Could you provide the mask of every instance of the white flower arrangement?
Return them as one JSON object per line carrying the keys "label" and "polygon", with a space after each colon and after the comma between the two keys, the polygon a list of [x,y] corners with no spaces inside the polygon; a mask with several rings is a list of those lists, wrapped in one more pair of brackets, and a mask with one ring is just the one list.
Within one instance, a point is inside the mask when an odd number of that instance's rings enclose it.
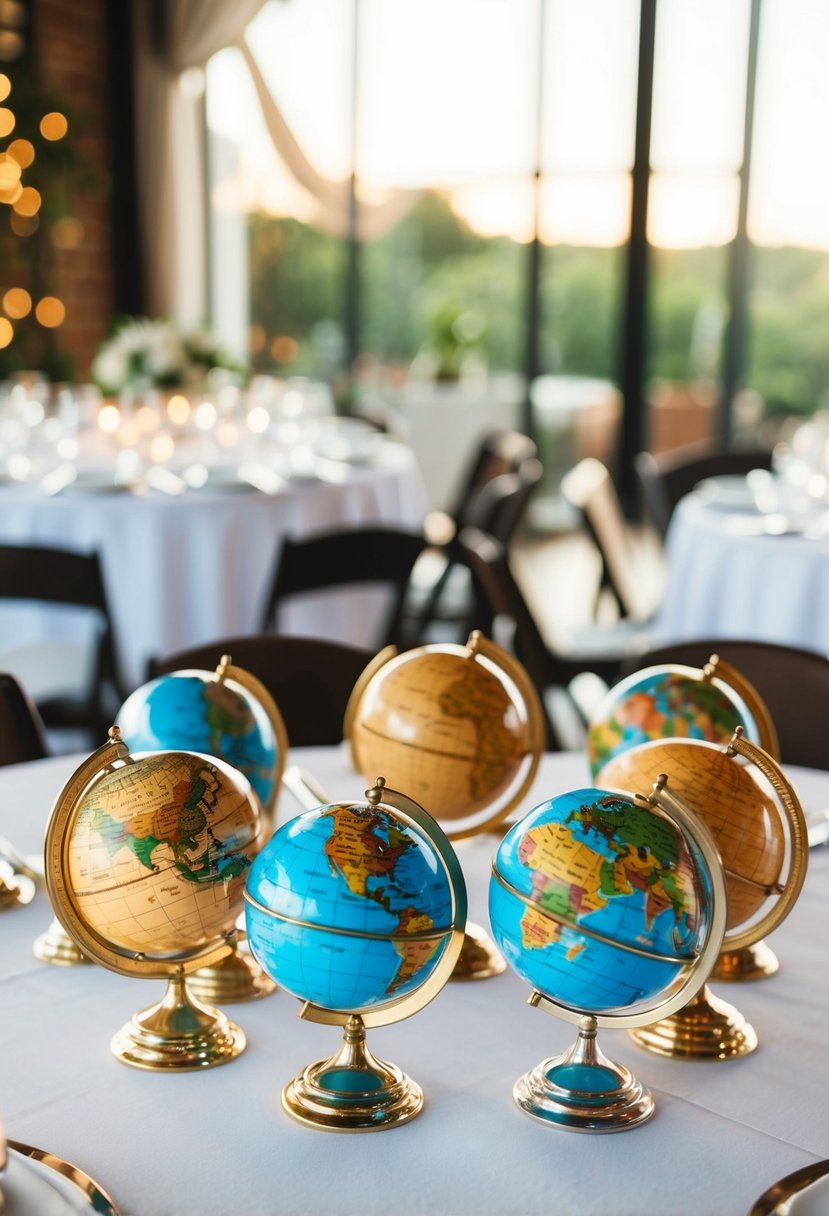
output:
{"label": "white flower arrangement", "polygon": [[240,376],[242,369],[220,346],[210,334],[202,330],[181,332],[172,321],[164,319],[128,318],[118,325],[112,337],[102,343],[92,363],[91,372],[94,380],[105,395],[116,395],[126,390],[143,391],[154,388],[201,388],[209,372],[219,368]]}

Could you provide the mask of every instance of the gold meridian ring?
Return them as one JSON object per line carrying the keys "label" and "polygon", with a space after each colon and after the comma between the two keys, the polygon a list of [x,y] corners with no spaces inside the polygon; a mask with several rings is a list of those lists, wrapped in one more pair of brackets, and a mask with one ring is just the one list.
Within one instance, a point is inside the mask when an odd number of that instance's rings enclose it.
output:
{"label": "gold meridian ring", "polygon": [[382,941],[424,941],[441,940],[453,932],[455,927],[451,925],[442,929],[423,930],[408,934],[395,933],[382,934],[323,925],[292,917],[264,906],[245,889],[243,899],[265,915],[280,921],[300,927],[327,933],[358,938]]}
{"label": "gold meridian ring", "polygon": [[580,923],[564,917],[533,901],[504,878],[497,869],[493,861],[491,867],[493,876],[502,887],[521,902],[524,906],[561,925],[610,947],[613,947],[652,960],[686,966],[694,962],[699,956],[699,950],[685,956],[674,956],[656,953],[609,937],[591,927],[587,927]]}

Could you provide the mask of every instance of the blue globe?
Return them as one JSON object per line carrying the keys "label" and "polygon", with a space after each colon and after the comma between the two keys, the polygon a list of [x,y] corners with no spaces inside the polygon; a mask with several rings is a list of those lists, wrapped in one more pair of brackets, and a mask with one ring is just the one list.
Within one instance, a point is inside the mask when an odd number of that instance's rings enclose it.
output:
{"label": "blue globe", "polygon": [[275,793],[279,755],[273,725],[262,703],[237,681],[230,679],[217,680],[215,672],[185,670],[160,676],[139,687],[124,701],[115,721],[131,751],[183,750],[200,752],[222,759],[247,776],[263,807],[268,808]]}
{"label": "blue globe", "polygon": [[668,819],[618,792],[589,787],[564,793],[534,808],[508,831],[497,850],[490,886],[489,912],[494,938],[513,970],[544,996],[578,1014],[639,1013],[655,1006],[661,995],[694,963],[713,914],[707,877],[692,856],[683,833]]}
{"label": "blue globe", "polygon": [[417,825],[392,808],[361,803],[336,803],[303,813],[279,829],[255,860],[247,879],[245,909],[248,942],[256,960],[276,982],[299,999],[333,1010],[358,1014],[384,1005],[417,990],[436,968],[452,936],[453,890],[438,849]]}

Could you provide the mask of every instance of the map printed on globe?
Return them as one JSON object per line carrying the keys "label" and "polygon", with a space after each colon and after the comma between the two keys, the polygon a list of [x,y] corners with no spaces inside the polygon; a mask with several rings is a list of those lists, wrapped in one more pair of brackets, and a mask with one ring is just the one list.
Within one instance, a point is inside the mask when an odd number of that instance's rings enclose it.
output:
{"label": "map printed on globe", "polygon": [[414,825],[380,807],[342,803],[303,813],[279,829],[254,862],[246,889],[257,903],[246,902],[247,933],[251,949],[265,970],[292,995],[329,1009],[358,1012],[384,1004],[419,988],[436,967],[452,935],[452,890],[434,846]]}
{"label": "map printed on globe", "polygon": [[176,749],[197,751],[222,758],[247,777],[264,806],[268,807],[274,789],[277,748],[273,727],[263,706],[236,682],[216,679],[214,673],[189,671],[163,675],[136,689],[125,701],[116,718],[116,724],[133,751]]}
{"label": "map printed on globe", "polygon": [[372,677],[355,710],[350,736],[362,773],[385,772],[390,782],[428,808],[439,822],[466,818],[492,807],[513,783],[530,749],[529,726],[520,711],[520,696],[508,678],[500,678],[493,670],[465,654],[424,648],[398,655]]}
{"label": "map printed on globe", "polygon": [[681,834],[668,820],[616,793],[590,788],[566,792],[537,807],[509,830],[497,850],[490,890],[490,917],[495,940],[514,970],[543,994],[575,1010],[591,1013],[625,1009],[654,1000],[696,956],[695,949],[705,912],[698,900],[694,865]]}
{"label": "map printed on globe", "polygon": [[737,726],[743,726],[750,738],[757,739],[757,728],[750,710],[739,694],[693,674],[667,668],[651,668],[634,674],[613,687],[599,706],[588,731],[588,758],[594,778],[610,759],[642,743],[661,738],[692,738],[715,742],[727,742]]}
{"label": "map printed on globe", "polygon": [[67,881],[79,913],[94,931],[121,949],[152,954],[192,950],[213,941],[232,928],[242,898],[245,878],[258,846],[259,814],[246,782],[209,757],[182,751],[141,756],[106,774],[85,792],[71,821],[67,851]]}

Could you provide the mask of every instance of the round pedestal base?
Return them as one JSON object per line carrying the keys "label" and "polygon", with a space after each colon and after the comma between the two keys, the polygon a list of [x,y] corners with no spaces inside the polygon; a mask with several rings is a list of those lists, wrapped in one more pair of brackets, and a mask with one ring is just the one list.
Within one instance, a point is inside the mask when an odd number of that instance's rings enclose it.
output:
{"label": "round pedestal base", "polygon": [[667,1018],[629,1032],[636,1044],[656,1054],[683,1059],[714,1060],[734,1058],[749,1054],[757,1048],[757,1035],[753,1028],[734,1006],[713,996],[706,986],[689,1004]]}
{"label": "round pedestal base", "polygon": [[464,981],[489,978],[503,973],[506,968],[506,963],[483,927],[475,923],[467,922],[462,948],[450,978]]}
{"label": "round pedestal base", "polygon": [[191,999],[181,979],[172,979],[161,1003],[136,1014],[111,1040],[111,1049],[114,1055],[125,1064],[142,1069],[160,1071],[193,1071],[222,1064],[238,1056],[247,1044],[244,1033],[221,1012]]}
{"label": "round pedestal base", "polygon": [[220,1005],[249,1001],[270,994],[276,990],[277,985],[262,969],[249,952],[236,946],[232,953],[215,966],[199,969],[188,977],[187,986],[191,994],[200,1001]]}
{"label": "round pedestal base", "polygon": [[66,966],[89,964],[90,960],[83,955],[78,947],[65,931],[58,920],[54,918],[48,929],[36,939],[33,945],[33,952],[39,960],[55,965]]}
{"label": "round pedestal base", "polygon": [[589,1132],[617,1132],[635,1127],[649,1119],[655,1109],[652,1094],[624,1067],[607,1061],[591,1064],[573,1062],[568,1054],[546,1060],[518,1080],[513,1089],[514,1100],[525,1113],[566,1131]]}
{"label": "round pedestal base", "polygon": [[777,973],[779,969],[779,962],[776,955],[765,942],[760,941],[752,945],[737,951],[723,951],[711,973],[712,979],[730,982],[749,982],[765,979]]}
{"label": "round pedestal base", "polygon": [[34,881],[25,875],[14,872],[9,868],[8,874],[3,873],[7,868],[4,863],[0,863],[0,911],[17,904],[29,904],[34,897],[36,888]]}
{"label": "round pedestal base", "polygon": [[383,1130],[401,1125],[419,1113],[423,1104],[422,1089],[396,1066],[377,1059],[366,1047],[364,1025],[359,1017],[351,1017],[344,1030],[344,1042],[339,1052],[331,1058],[311,1064],[282,1090],[282,1104],[287,1113],[303,1124],[321,1130],[340,1132],[359,1132]]}

